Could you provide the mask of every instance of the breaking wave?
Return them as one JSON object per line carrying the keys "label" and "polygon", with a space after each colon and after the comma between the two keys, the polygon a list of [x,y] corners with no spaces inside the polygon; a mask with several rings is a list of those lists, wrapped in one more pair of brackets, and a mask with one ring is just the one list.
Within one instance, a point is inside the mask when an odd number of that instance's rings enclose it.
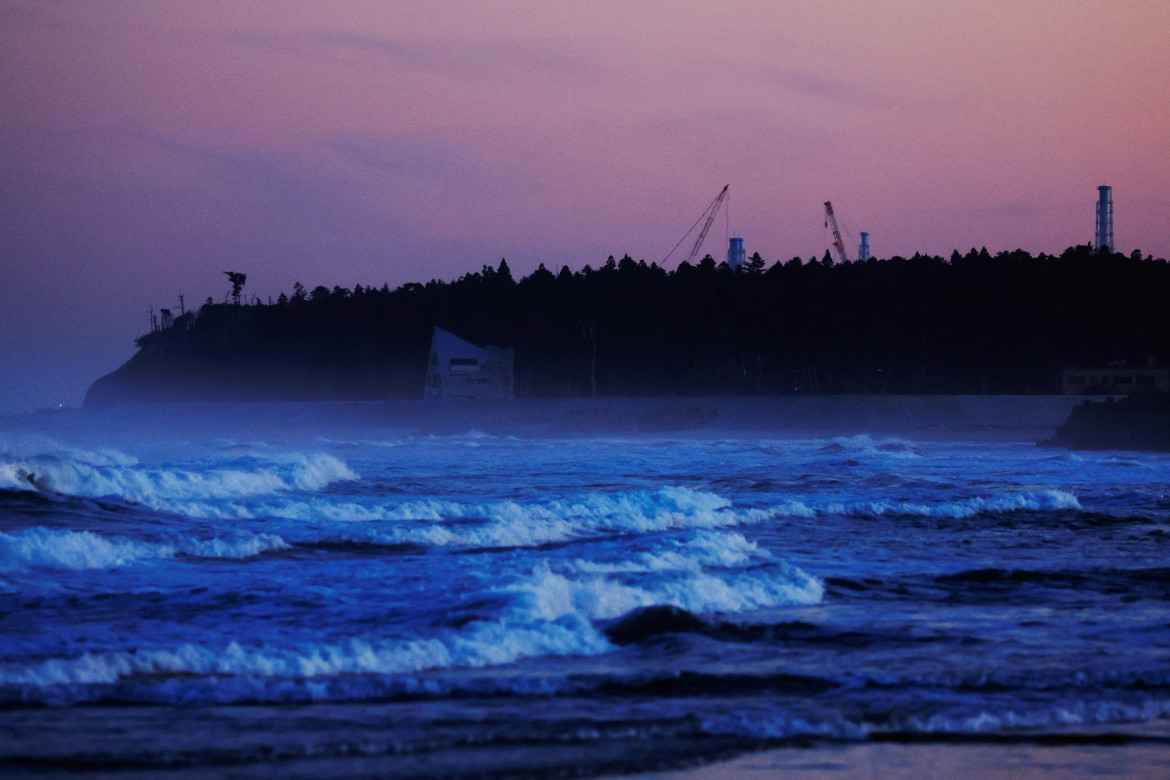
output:
{"label": "breaking wave", "polygon": [[876,441],[868,433],[847,437],[837,437],[817,450],[818,454],[830,454],[847,453],[851,455],[881,455],[918,458],[923,457],[925,453],[918,445],[905,440],[894,438],[884,438]]}
{"label": "breaking wave", "polygon": [[774,560],[773,553],[748,540],[742,534],[732,531],[710,531],[705,529],[698,532],[692,539],[676,544],[673,548],[655,552],[642,552],[632,555],[626,555],[615,561],[595,561],[579,559],[572,562],[571,566],[574,571],[589,574],[603,574],[653,572],[700,572],[706,567],[743,568],[757,562]]}
{"label": "breaking wave", "polygon": [[[441,669],[505,665],[531,657],[596,655],[614,650],[603,623],[648,605],[672,605],[696,614],[727,613],[780,605],[815,604],[825,593],[820,580],[787,564],[734,533],[699,535],[670,556],[641,558],[641,567],[602,574],[579,561],[567,561],[557,570],[546,560],[511,582],[490,589],[500,600],[496,606],[420,636],[394,639],[356,638],[326,643],[277,646],[231,641],[219,647],[189,641],[175,646],[88,653],[72,658],[50,658],[31,665],[0,665],[0,699],[65,703],[110,697],[109,686],[134,681],[135,696],[179,697],[212,693],[219,700],[236,700],[275,695],[326,699],[337,694],[336,681],[353,675],[396,676]],[[15,550],[17,564],[28,567],[104,568],[153,557],[170,557],[180,553],[244,555],[285,545],[279,537],[249,539],[220,550],[215,539],[187,548],[105,539],[88,532],[56,532],[36,528],[18,535],[4,535],[5,565],[11,565],[9,550]],[[723,564],[750,559],[766,562],[748,569],[719,567]],[[208,678],[220,678],[215,686],[204,685]],[[240,678],[225,684],[222,678]]]}
{"label": "breaking wave", "polygon": [[[533,656],[595,655],[613,649],[604,636],[580,615],[563,616],[561,620],[524,620],[530,610],[521,609],[498,620],[474,620],[456,631],[403,640],[352,639],[339,642],[286,647],[256,646],[233,641],[219,648],[189,642],[176,647],[88,653],[76,658],[52,658],[31,666],[7,665],[0,668],[0,701],[13,698],[54,703],[72,703],[107,696],[101,688],[132,679],[150,678],[169,679],[169,689],[199,687],[200,682],[189,677],[220,678],[212,689],[220,701],[256,697],[259,691],[283,680],[286,690],[291,684],[293,698],[328,698],[330,679],[354,675],[394,676],[436,669],[481,667],[505,664]],[[159,693],[167,701],[185,696],[180,690]],[[224,682],[224,678],[242,678],[243,685]]]}
{"label": "breaking wave", "polygon": [[0,572],[11,573],[36,569],[77,570],[106,569],[121,567],[143,560],[169,559],[182,555],[205,558],[241,559],[290,546],[277,535],[241,533],[234,539],[217,538],[159,542],[107,537],[88,531],[73,531],[37,527],[11,533],[0,532]]}
{"label": "breaking wave", "polygon": [[1045,490],[988,497],[976,497],[928,504],[919,502],[886,500],[876,501],[833,502],[809,511],[818,514],[833,514],[860,517],[910,516],[961,519],[989,513],[993,514],[1026,511],[1082,510],[1081,504],[1073,494],[1058,490]]}
{"label": "breaking wave", "polygon": [[572,627],[553,623],[536,626],[511,627],[497,623],[475,623],[463,634],[395,641],[350,640],[337,643],[290,647],[252,646],[233,641],[220,648],[188,643],[171,649],[158,648],[107,652],[93,652],[71,659],[50,659],[25,669],[11,665],[0,669],[0,686],[108,685],[133,676],[233,676],[303,680],[353,674],[394,675],[438,668],[477,667],[505,663],[531,655],[600,653],[609,648],[601,634],[576,631]]}
{"label": "breaking wave", "polygon": [[0,453],[0,489],[30,490],[86,497],[116,497],[164,510],[170,501],[210,499],[235,499],[269,495],[293,490],[317,491],[336,481],[355,480],[359,477],[341,460],[323,453],[247,455],[229,459],[218,459],[201,468],[144,467],[134,458],[113,450],[60,449],[46,453],[19,455],[10,450]]}
{"label": "breaking wave", "polygon": [[639,490],[613,494],[591,493],[569,500],[555,500],[529,504],[508,500],[477,504],[428,499],[392,504],[326,499],[307,501],[287,499],[252,502],[168,502],[166,510],[200,519],[236,519],[272,518],[318,524],[328,522],[331,539],[389,544],[418,544],[431,546],[520,547],[567,541],[600,534],[644,533],[689,528],[714,528],[759,522],[777,514],[773,510],[735,509],[729,500],[715,494],[681,487],[666,487],[652,491]]}
{"label": "breaking wave", "polygon": [[[792,518],[815,518],[828,515],[878,518],[900,516],[964,519],[977,515],[1025,511],[1082,510],[1078,499],[1068,492],[1049,490],[925,503],[917,501],[831,501],[821,504],[793,499],[756,507],[734,506],[730,500],[712,492],[672,486],[651,490],[583,494],[574,498],[526,502],[507,500],[473,503],[444,499],[421,499],[392,502],[350,498],[335,494],[308,497],[269,495],[217,499],[155,498],[150,503],[152,508],[194,519],[213,521],[282,521],[280,532],[291,544],[344,543],[483,548],[531,547],[607,535],[641,534],[686,529],[715,530]],[[611,565],[618,567],[669,565],[666,557],[656,563],[637,556]],[[718,547],[718,555],[743,557],[743,549]],[[273,475],[272,494],[288,483]],[[346,469],[339,460],[325,466]],[[730,557],[724,565],[737,565]]]}
{"label": "breaking wave", "polygon": [[824,588],[820,580],[791,565],[778,561],[770,567],[721,576],[703,571],[682,571],[667,577],[627,580],[597,576],[578,579],[553,571],[546,562],[536,569],[529,580],[511,585],[504,591],[518,597],[524,611],[532,617],[554,622],[568,616],[583,617],[590,620],[603,620],[616,618],[643,607],[669,605],[695,613],[739,612],[767,607],[816,604],[823,598]]}

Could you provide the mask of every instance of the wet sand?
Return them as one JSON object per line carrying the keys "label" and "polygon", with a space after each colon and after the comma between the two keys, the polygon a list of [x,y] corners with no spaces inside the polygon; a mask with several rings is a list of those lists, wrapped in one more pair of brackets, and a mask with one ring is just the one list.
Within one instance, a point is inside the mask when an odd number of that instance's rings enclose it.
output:
{"label": "wet sand", "polygon": [[685,770],[634,775],[641,780],[763,780],[767,778],[797,777],[818,780],[850,778],[1024,778],[1031,780],[1092,777],[1163,778],[1170,776],[1170,742],[1155,740],[1114,744],[956,743],[861,743],[811,748],[786,748],[750,754],[728,761]]}

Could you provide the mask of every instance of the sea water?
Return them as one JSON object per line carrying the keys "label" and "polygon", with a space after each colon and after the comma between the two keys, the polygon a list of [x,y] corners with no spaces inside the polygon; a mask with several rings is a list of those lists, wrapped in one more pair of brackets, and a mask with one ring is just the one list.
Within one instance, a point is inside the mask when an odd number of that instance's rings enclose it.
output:
{"label": "sea water", "polygon": [[410,431],[401,427],[313,424],[300,418],[295,425],[188,427],[167,436],[56,425],[49,436],[21,428],[0,434],[0,766],[7,775],[52,775],[84,770],[125,777],[468,776],[616,773],[702,762],[761,747],[883,740],[1046,738],[1102,733],[1142,737],[1170,715],[1170,455],[1049,450],[1028,441],[873,435],[773,436],[721,435],[716,422],[697,431],[559,436]]}

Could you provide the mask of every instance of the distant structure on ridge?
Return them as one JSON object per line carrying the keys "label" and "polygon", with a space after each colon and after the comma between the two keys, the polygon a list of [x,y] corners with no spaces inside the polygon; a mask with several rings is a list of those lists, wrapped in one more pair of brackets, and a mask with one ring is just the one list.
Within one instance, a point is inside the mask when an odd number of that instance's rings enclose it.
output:
{"label": "distant structure on ridge", "polygon": [[465,341],[445,330],[434,327],[424,393],[424,399],[512,399],[514,382],[514,354],[512,349],[488,346],[482,348]]}
{"label": "distant structure on ridge", "polygon": [[1115,250],[1113,223],[1113,206],[1111,190],[1111,186],[1098,186],[1099,196],[1096,208],[1096,235],[1094,245],[1095,250]]}
{"label": "distant structure on ridge", "polygon": [[831,228],[833,239],[832,245],[835,247],[841,262],[848,263],[849,259],[841,235],[833,208],[830,200],[824,203],[825,211],[825,226],[827,230]]}
{"label": "distant structure on ridge", "polygon": [[731,237],[727,257],[727,262],[729,267],[734,271],[744,264],[745,260],[745,256],[744,241],[742,237]]}
{"label": "distant structure on ridge", "polygon": [[860,234],[861,241],[858,252],[858,258],[859,262],[869,260],[871,256],[868,238],[868,232],[862,231]]}

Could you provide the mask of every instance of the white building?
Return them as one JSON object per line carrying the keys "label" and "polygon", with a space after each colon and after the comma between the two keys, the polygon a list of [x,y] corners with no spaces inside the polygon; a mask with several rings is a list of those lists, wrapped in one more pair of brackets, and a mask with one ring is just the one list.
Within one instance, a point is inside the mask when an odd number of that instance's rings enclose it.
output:
{"label": "white building", "polygon": [[511,399],[513,395],[514,373],[514,356],[511,348],[486,347],[482,348],[461,339],[445,330],[434,327],[424,394],[424,399]]}

